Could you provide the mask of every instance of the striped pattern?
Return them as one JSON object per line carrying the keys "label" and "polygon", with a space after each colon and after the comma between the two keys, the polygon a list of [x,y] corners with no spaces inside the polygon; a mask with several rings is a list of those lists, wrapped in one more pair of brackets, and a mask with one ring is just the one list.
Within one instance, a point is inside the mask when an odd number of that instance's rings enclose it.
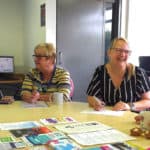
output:
{"label": "striped pattern", "polygon": [[23,92],[33,92],[31,91],[36,90],[40,92],[41,93],[49,93],[58,92],[62,92],[64,95],[65,100],[69,100],[70,98],[70,76],[69,72],[66,71],[62,68],[56,67],[54,70],[53,75],[50,81],[46,82],[43,82],[42,79],[42,75],[38,70],[34,69],[33,69],[26,75],[22,86],[22,90],[21,94],[23,94]]}
{"label": "striped pattern", "polygon": [[119,100],[126,102],[133,102],[137,101],[141,99],[141,94],[146,93],[144,92],[150,91],[150,82],[148,77],[143,69],[138,67],[135,67],[135,74],[134,76],[132,75],[129,81],[128,78],[128,69],[126,72],[123,80],[119,88],[117,89],[116,90],[111,79],[108,73],[107,72],[105,65],[97,67],[97,68],[89,85],[87,91],[87,95],[91,96],[95,96],[104,101],[108,105],[112,105],[116,104]]}

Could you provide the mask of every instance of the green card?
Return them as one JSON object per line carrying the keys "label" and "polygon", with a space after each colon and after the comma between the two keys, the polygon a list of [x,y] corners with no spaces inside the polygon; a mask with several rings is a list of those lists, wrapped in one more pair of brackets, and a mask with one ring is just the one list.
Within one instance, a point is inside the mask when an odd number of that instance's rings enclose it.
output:
{"label": "green card", "polygon": [[5,142],[13,142],[15,140],[11,137],[10,136],[6,137],[0,137],[0,142],[4,143]]}

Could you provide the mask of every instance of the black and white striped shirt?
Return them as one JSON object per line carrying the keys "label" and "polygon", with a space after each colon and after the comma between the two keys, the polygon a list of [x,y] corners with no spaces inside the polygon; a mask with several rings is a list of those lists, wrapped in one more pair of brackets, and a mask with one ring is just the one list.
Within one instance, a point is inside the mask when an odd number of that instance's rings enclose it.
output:
{"label": "black and white striped shirt", "polygon": [[121,83],[120,87],[116,89],[114,86],[110,76],[109,75],[105,66],[106,65],[102,65],[102,66],[97,67],[92,79],[88,87],[87,91],[87,95],[91,96],[95,96],[102,100],[107,104],[105,105],[113,105],[120,101],[127,102],[133,102],[137,101],[141,99],[141,94],[146,93],[144,92],[150,91],[150,81],[148,77],[143,69],[136,66],[135,69],[135,75],[132,75],[130,79],[128,79],[128,71],[127,69],[123,80]]}

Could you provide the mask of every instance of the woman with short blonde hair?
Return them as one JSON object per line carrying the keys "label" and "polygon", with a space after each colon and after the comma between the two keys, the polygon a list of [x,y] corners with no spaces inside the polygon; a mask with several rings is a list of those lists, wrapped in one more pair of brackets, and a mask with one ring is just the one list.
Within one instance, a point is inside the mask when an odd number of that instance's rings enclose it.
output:
{"label": "woman with short blonde hair", "polygon": [[22,93],[21,91],[22,99],[25,101],[31,103],[33,103],[40,100],[43,101],[53,101],[52,96],[54,92],[58,92],[63,93],[64,99],[65,101],[69,101],[70,100],[71,86],[70,79],[71,81],[69,72],[60,67],[56,66],[56,50],[53,45],[54,44],[48,43],[42,43],[35,46],[34,51],[33,60],[34,58],[35,65],[36,67],[31,70],[25,77],[22,87]]}

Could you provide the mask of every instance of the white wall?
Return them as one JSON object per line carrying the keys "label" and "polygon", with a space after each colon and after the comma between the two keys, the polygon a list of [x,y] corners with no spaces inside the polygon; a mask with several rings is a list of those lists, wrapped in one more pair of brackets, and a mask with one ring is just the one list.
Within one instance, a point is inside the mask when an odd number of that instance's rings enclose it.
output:
{"label": "white wall", "polygon": [[46,40],[47,42],[51,42],[52,43],[56,46],[56,0],[47,0],[46,5]]}
{"label": "white wall", "polygon": [[20,66],[23,66],[24,62],[23,61],[23,10],[22,12],[23,7],[22,2],[19,0],[12,0],[14,1],[6,0],[0,0],[0,55],[10,55],[15,56],[15,64],[16,68]]}
{"label": "white wall", "polygon": [[[26,70],[27,71],[34,66],[33,60],[32,57],[34,47],[38,44],[42,42],[50,42],[54,43],[55,46],[56,44],[56,0],[38,0],[40,1],[34,0],[25,0],[24,3],[25,1],[24,27],[24,62]],[[45,3],[46,5],[46,26],[44,27],[40,25],[40,5]]]}
{"label": "white wall", "polygon": [[[34,66],[34,64],[32,58],[33,50],[35,46],[39,43],[44,42],[50,42],[54,43],[55,46],[56,44],[56,0],[4,0],[0,0],[0,18],[1,22],[0,29],[0,55],[11,55],[15,56],[15,64],[16,72],[25,72],[29,70],[30,68]],[[40,8],[41,4],[43,4],[46,3],[46,19],[49,18],[46,22],[46,26],[45,27],[41,27],[40,22]]]}
{"label": "white wall", "polygon": [[45,0],[25,0],[24,3],[24,37],[24,53],[23,51],[24,57],[24,62],[26,70],[26,71],[30,69],[29,68],[33,67],[33,63],[32,56],[34,48],[38,43],[45,42],[46,40],[46,29],[45,27],[41,27],[40,22],[40,5],[45,3],[47,1]]}

